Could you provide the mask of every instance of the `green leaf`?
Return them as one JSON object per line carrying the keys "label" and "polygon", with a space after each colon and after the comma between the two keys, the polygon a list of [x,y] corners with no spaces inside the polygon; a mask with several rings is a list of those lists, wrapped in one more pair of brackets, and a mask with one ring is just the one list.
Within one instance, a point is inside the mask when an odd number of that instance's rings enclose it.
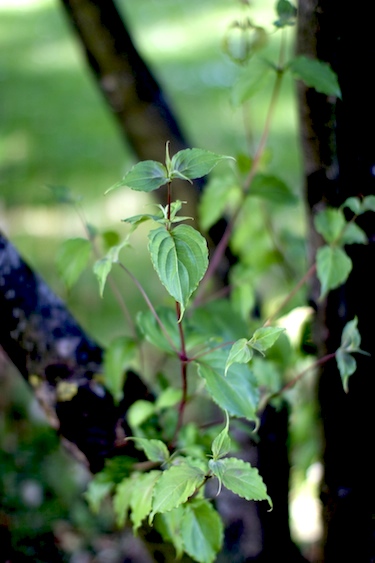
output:
{"label": "green leaf", "polygon": [[[147,310],[147,311],[138,313],[136,320],[137,320],[137,324],[147,341],[162,351],[169,353],[175,353],[171,345],[164,334],[151,311]],[[177,349],[180,347],[178,328],[176,321],[176,312],[169,308],[165,307],[159,307],[156,312],[168,333],[171,340]]]}
{"label": "green leaf", "polygon": [[87,489],[84,494],[84,496],[88,503],[91,510],[94,514],[98,514],[101,504],[105,497],[107,497],[113,488],[114,484],[112,480],[108,478],[108,475],[104,472],[99,472],[89,483]]}
{"label": "green leaf", "polygon": [[253,335],[247,344],[262,354],[268,349],[273,346],[283,332],[285,332],[285,329],[280,327],[263,327],[256,330]]}
{"label": "green leaf", "polygon": [[195,149],[187,149],[180,151],[173,156],[171,162],[172,173],[170,177],[182,177],[191,180],[207,175],[220,161],[229,159],[234,160],[233,157],[220,155],[214,153],[203,149],[193,148]]}
{"label": "green leaf", "polygon": [[162,227],[151,231],[149,235],[149,249],[153,265],[161,281],[169,293],[181,306],[181,317],[182,317],[188,301],[194,291],[205,274],[208,264],[208,252],[206,240],[200,233],[190,226],[186,225],[180,225],[170,231]]}
{"label": "green leaf", "polygon": [[287,0],[278,0],[276,7],[276,11],[279,19],[273,23],[277,28],[282,28],[289,25],[294,25],[296,20],[297,12],[296,7]]}
{"label": "green leaf", "polygon": [[228,369],[226,377],[224,374],[224,369],[227,353],[221,349],[216,351],[202,358],[198,364],[198,373],[206,381],[206,387],[212,398],[222,409],[227,411],[233,416],[246,418],[251,421],[257,421],[257,416],[256,411],[258,406],[259,394],[257,383],[252,373],[246,364],[234,364]]}
{"label": "green leaf", "polygon": [[255,196],[278,204],[291,205],[295,204],[297,200],[296,196],[291,191],[287,185],[279,178],[273,175],[257,174],[252,182],[248,197],[253,197]]}
{"label": "green leaf", "polygon": [[181,534],[182,526],[182,520],[184,513],[184,507],[180,505],[180,506],[166,513],[160,514],[156,514],[155,517],[153,526],[161,535],[164,541],[171,542],[175,548],[177,559],[180,559],[184,551],[184,546]]}
{"label": "green leaf", "polygon": [[125,371],[133,360],[136,353],[136,344],[132,338],[123,336],[125,337],[118,337],[111,342],[104,354],[104,364],[105,386],[111,393],[117,403],[123,398],[123,389],[125,377]]}
{"label": "green leaf", "polygon": [[341,209],[348,208],[356,215],[357,215],[361,214],[362,210],[362,203],[359,197],[350,197],[342,204]]}
{"label": "green leaf", "polygon": [[185,507],[181,525],[183,542],[185,551],[191,558],[200,563],[213,563],[222,546],[223,538],[223,523],[219,515],[208,500],[202,499],[203,500],[194,499]]}
{"label": "green leaf", "polygon": [[231,365],[235,363],[246,364],[250,361],[253,355],[253,351],[249,347],[247,338],[241,338],[233,344],[231,348],[226,362],[224,375],[226,375],[228,370]]}
{"label": "green leaf", "polygon": [[340,241],[343,244],[368,244],[368,238],[364,230],[362,229],[355,223],[349,222],[344,231]]}
{"label": "green leaf", "polygon": [[138,474],[133,473],[132,477],[123,479],[117,486],[114,496],[113,501],[114,512],[116,517],[116,522],[119,527],[123,527],[126,522],[128,512],[130,507],[130,503],[136,477]]}
{"label": "green leaf", "polygon": [[135,232],[133,231],[140,225],[147,221],[152,220],[158,222],[162,222],[164,218],[163,217],[162,213],[157,214],[159,215],[151,214],[142,214],[129,217],[122,220],[123,222],[128,223],[133,226],[132,227],[131,232]]}
{"label": "green leaf", "polygon": [[235,84],[232,91],[231,100],[234,106],[242,105],[243,103],[253,97],[266,83],[269,77],[273,76],[273,68],[268,62],[261,58],[257,57],[253,57],[246,66],[246,67]]}
{"label": "green leaf", "polygon": [[340,348],[341,348],[348,352],[356,352],[360,351],[361,337],[357,327],[358,320],[356,316],[353,320],[348,322],[345,326],[342,333],[341,342]]}
{"label": "green leaf", "polygon": [[334,208],[327,207],[318,213],[314,218],[314,222],[316,230],[321,234],[327,243],[332,243],[337,241],[340,237],[347,223],[342,210]]}
{"label": "green leaf", "polygon": [[135,429],[141,425],[149,418],[154,414],[155,410],[154,403],[144,400],[139,400],[132,403],[127,412],[127,420],[131,428]]}
{"label": "green leaf", "polygon": [[224,428],[215,438],[212,443],[212,448],[213,459],[216,460],[227,455],[231,448],[231,440],[228,434],[229,426],[229,417],[226,411],[226,424]]}
{"label": "green leaf", "polygon": [[372,211],[375,212],[375,195],[367,195],[369,196],[365,196],[362,202],[362,212],[368,211]]}
{"label": "green leaf", "polygon": [[164,165],[156,161],[148,160],[137,163],[131,169],[124,177],[121,181],[117,183],[106,191],[105,194],[119,187],[128,187],[134,190],[139,191],[150,192],[157,189],[169,181],[167,171]]}
{"label": "green leaf", "polygon": [[257,469],[252,467],[248,462],[235,458],[226,458],[218,460],[209,460],[209,466],[212,472],[226,488],[230,490],[239,496],[248,500],[257,500],[255,501],[267,500],[272,508],[272,502],[267,493],[266,487]]}
{"label": "green leaf", "polygon": [[207,230],[214,224],[239,202],[241,195],[241,190],[235,178],[228,176],[221,177],[214,176],[205,187],[199,204],[200,224],[203,230]]}
{"label": "green leaf", "polygon": [[131,513],[130,518],[133,524],[133,531],[136,532],[143,520],[147,517],[151,510],[152,504],[152,497],[154,488],[157,481],[163,472],[156,470],[142,474],[138,474],[136,478],[133,481],[133,488],[130,500]]}
{"label": "green leaf", "polygon": [[321,298],[325,296],[327,292],[338,287],[344,283],[348,277],[352,269],[352,261],[341,248],[326,246],[319,248],[316,256],[317,270],[317,275],[321,285]]}
{"label": "green leaf", "polygon": [[81,238],[72,238],[74,239],[69,239],[63,242],[57,255],[57,267],[60,275],[68,288],[71,288],[76,282],[83,271],[86,267],[90,257],[91,251],[91,245],[88,239]]}
{"label": "green leaf", "polygon": [[136,443],[144,452],[146,456],[150,461],[163,463],[169,460],[170,455],[167,447],[163,441],[155,439],[136,438],[132,438]]}
{"label": "green leaf", "polygon": [[162,513],[167,512],[186,502],[195,492],[198,487],[205,481],[205,473],[200,467],[186,463],[181,463],[181,465],[176,465],[163,472],[155,487],[152,510],[150,517],[151,521],[153,517],[156,513]]}
{"label": "green leaf", "polygon": [[328,96],[335,96],[341,99],[341,92],[336,73],[331,68],[328,64],[315,59],[311,59],[301,55],[296,57],[291,61],[290,66],[294,78],[301,80],[305,83],[306,86],[314,88],[315,90]]}
{"label": "green leaf", "polygon": [[117,263],[119,259],[119,253],[124,247],[129,246],[128,238],[125,238],[123,241],[116,245],[111,247],[108,251],[105,257],[95,262],[93,269],[94,273],[98,280],[99,284],[100,296],[103,297],[104,288],[107,278],[112,269],[113,263]]}
{"label": "green leaf", "polygon": [[163,391],[158,397],[155,403],[155,407],[158,411],[163,409],[172,407],[176,405],[181,401],[182,395],[182,390],[173,388],[169,387]]}
{"label": "green leaf", "polygon": [[356,370],[357,366],[355,358],[351,354],[346,352],[345,350],[340,348],[336,353],[336,358],[337,364],[340,374],[344,390],[347,394],[348,390],[348,382],[349,378]]}

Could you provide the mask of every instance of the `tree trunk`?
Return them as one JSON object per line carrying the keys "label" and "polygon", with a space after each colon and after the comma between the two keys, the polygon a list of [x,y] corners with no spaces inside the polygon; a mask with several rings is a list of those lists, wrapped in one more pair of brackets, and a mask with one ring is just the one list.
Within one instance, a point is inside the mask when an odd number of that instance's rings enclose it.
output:
{"label": "tree trunk", "polygon": [[[357,315],[359,329],[362,336],[362,349],[371,353],[371,357],[357,357],[358,369],[350,379],[348,395],[344,393],[337,368],[333,361],[320,370],[319,397],[325,444],[323,456],[325,473],[322,492],[325,532],[323,561],[328,562],[369,562],[375,560],[374,525],[373,515],[375,510],[374,464],[371,445],[374,431],[373,402],[375,381],[373,377],[375,350],[372,334],[372,320],[375,314],[373,292],[375,278],[373,265],[375,258],[375,230],[372,213],[368,212],[358,222],[368,235],[369,245],[352,245],[347,250],[353,261],[353,272],[344,286],[330,293],[324,303],[317,300],[318,288],[316,283],[312,290],[312,298],[317,310],[315,339],[320,355],[335,351],[340,343],[342,328]],[[375,125],[375,113],[372,100],[373,82],[370,70],[375,60],[375,45],[372,38],[372,24],[375,13],[374,6],[366,6],[366,11],[354,10],[347,5],[319,0],[301,0],[299,8],[298,52],[329,62],[337,73],[342,91],[342,101],[331,100],[306,88],[300,87],[302,144],[305,158],[306,194],[310,216],[324,205],[338,206],[350,196],[359,197],[375,193],[373,132]],[[311,255],[315,255],[320,240],[311,227]]]}

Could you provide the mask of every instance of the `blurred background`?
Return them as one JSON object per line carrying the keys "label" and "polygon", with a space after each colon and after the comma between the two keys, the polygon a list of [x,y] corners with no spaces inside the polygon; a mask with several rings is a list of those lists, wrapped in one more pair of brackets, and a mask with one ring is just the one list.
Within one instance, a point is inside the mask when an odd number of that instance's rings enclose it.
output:
{"label": "blurred background", "polygon": [[[101,300],[92,271],[85,272],[73,290],[67,291],[57,271],[55,258],[62,241],[69,237],[84,236],[82,224],[75,210],[56,201],[48,186],[67,186],[80,201],[87,221],[101,230],[112,229],[122,236],[128,231],[120,219],[143,212],[149,201],[143,194],[120,190],[104,196],[105,190],[118,181],[136,161],[131,148],[124,143],[116,122],[91,76],[78,41],[68,23],[58,0],[0,0],[0,228],[11,240],[26,260],[66,302],[83,327],[102,345],[127,330],[116,303],[108,292]],[[82,496],[88,476],[62,449],[54,432],[50,430],[25,383],[4,357],[0,357],[0,545],[10,549],[8,530],[19,561],[68,561],[73,563],[122,561],[110,511],[104,510],[98,518],[91,515]],[[180,123],[190,145],[233,156],[245,152],[249,134],[243,126],[244,112],[230,102],[231,90],[241,70],[223,49],[230,24],[244,16],[245,5],[234,0],[123,0],[117,3],[126,20],[136,46],[158,79]],[[298,123],[293,84],[286,79],[273,125],[269,145],[269,170],[283,179],[298,197],[301,189],[301,170],[298,146]],[[300,461],[304,491],[315,487],[319,466],[315,465],[317,446],[310,427],[309,405],[302,414],[295,434],[296,456]],[[161,293],[143,247],[147,231],[139,229],[128,255],[133,273],[140,278],[152,299]],[[259,138],[269,98],[260,92],[246,110],[254,147]],[[253,0],[250,15],[253,22],[272,30],[274,1]],[[136,291],[121,277],[120,282],[132,313],[145,307]],[[293,227],[299,236],[304,233],[303,210],[300,203],[293,211]],[[308,509],[313,518],[300,540],[317,533],[314,504]],[[268,50],[272,54],[278,49],[278,37],[271,34]],[[290,216],[281,211],[279,221],[290,222]],[[290,32],[289,50],[293,50],[293,38]],[[10,556],[0,554],[0,562]]]}

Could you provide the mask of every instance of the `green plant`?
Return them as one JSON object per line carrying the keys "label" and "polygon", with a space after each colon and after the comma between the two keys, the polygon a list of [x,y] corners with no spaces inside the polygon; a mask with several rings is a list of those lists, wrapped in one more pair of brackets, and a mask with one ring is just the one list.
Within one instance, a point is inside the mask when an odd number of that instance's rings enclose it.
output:
{"label": "green plant", "polygon": [[[285,28],[294,22],[295,10],[287,0],[277,2],[277,26],[283,35],[277,64],[262,58],[255,52],[263,47],[265,34],[249,22],[240,26],[242,41],[255,32],[237,60],[246,67],[233,91],[234,102],[246,103],[263,82],[273,77],[274,83],[263,133],[254,154],[237,155],[235,167],[225,175],[214,177],[207,187],[201,203],[201,224],[207,229],[226,213],[227,227],[209,262],[205,237],[188,223],[189,218],[179,214],[184,202],[172,198],[172,186],[175,179],[191,182],[210,173],[220,162],[231,158],[200,149],[184,149],[171,157],[167,143],[165,163],[149,161],[137,163],[113,189],[122,186],[149,193],[167,185],[167,201],[152,214],[143,214],[124,219],[133,231],[145,221],[154,221],[157,226],[150,230],[148,247],[152,263],[169,296],[168,306],[154,307],[139,281],[120,257],[120,252],[130,244],[129,237],[111,246],[105,257],[97,260],[94,267],[102,295],[113,264],[117,264],[137,285],[148,305],[148,311],[137,316],[133,337],[118,338],[109,346],[105,358],[105,383],[118,402],[122,399],[123,375],[147,341],[160,351],[163,370],[154,377],[155,402],[138,401],[129,409],[128,418],[136,447],[144,453],[145,461],[134,465],[128,458],[110,464],[93,479],[86,496],[93,509],[98,510],[102,499],[112,491],[118,524],[123,525],[129,513],[135,533],[146,519],[174,546],[178,555],[185,552],[197,561],[212,562],[221,546],[224,528],[212,502],[204,495],[208,480],[217,479],[219,494],[222,485],[245,499],[271,501],[260,475],[250,464],[230,455],[235,446],[229,435],[230,424],[235,425],[235,418],[246,418],[256,428],[260,406],[282,394],[305,374],[306,369],[282,385],[281,372],[293,364],[293,358],[284,359],[288,345],[283,326],[273,323],[315,271],[321,284],[321,298],[346,280],[353,265],[342,246],[353,243],[366,243],[366,237],[354,220],[362,213],[375,208],[373,197],[349,198],[340,209],[324,208],[316,214],[315,227],[326,242],[317,253],[316,261],[269,316],[259,321],[250,315],[255,303],[255,284],[278,263],[290,278],[287,254],[272,235],[274,226],[270,224],[271,252],[255,264],[248,251],[249,239],[248,229],[256,209],[268,220],[268,205],[292,205],[296,198],[283,181],[266,170],[266,143],[283,79],[289,73],[325,94],[341,96],[336,77],[327,65],[298,56],[285,62]],[[355,371],[354,353],[362,352],[355,318],[344,329],[341,345],[336,352],[314,362],[308,369],[336,358],[345,390],[350,375]],[[240,261],[231,271],[231,298],[206,301],[208,284],[212,281],[229,243],[234,246]],[[60,256],[60,267],[70,285],[88,261],[89,247],[86,239],[67,242]],[[210,406],[208,420],[195,419],[187,410],[194,407],[195,401],[218,405],[222,430],[218,430],[217,409]],[[170,374],[165,358],[172,358],[179,374],[179,384]],[[88,236],[94,244],[98,234],[87,227]],[[344,212],[345,207],[354,215],[348,220]],[[269,349],[269,359],[261,359]]]}

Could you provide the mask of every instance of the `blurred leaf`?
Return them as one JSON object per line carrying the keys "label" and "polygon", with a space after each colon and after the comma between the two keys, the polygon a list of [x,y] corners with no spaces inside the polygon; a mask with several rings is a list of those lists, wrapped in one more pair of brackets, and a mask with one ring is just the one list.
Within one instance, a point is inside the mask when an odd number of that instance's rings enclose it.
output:
{"label": "blurred leaf", "polygon": [[182,519],[184,512],[184,507],[180,505],[176,508],[168,512],[161,514],[156,514],[154,521],[154,527],[161,535],[164,541],[171,542],[175,548],[177,558],[180,559],[184,550],[183,540],[181,535],[182,525]]}
{"label": "blurred leaf", "polygon": [[269,79],[273,76],[274,70],[269,62],[259,57],[253,57],[241,73],[237,81],[234,85],[231,95],[232,104],[237,107],[241,105],[246,101],[253,97],[256,93],[264,87]]}
{"label": "blurred leaf", "polygon": [[249,191],[248,197],[256,196],[275,203],[287,205],[292,205],[296,203],[297,199],[286,184],[279,178],[275,176],[263,174],[257,174],[254,178]]}
{"label": "blurred leaf", "polygon": [[327,292],[338,287],[344,283],[348,277],[352,269],[352,261],[341,248],[326,246],[324,246],[318,249],[316,260],[317,266],[317,275],[321,285],[321,297],[325,296]]}
{"label": "blurred leaf", "polygon": [[335,96],[341,99],[341,92],[336,73],[332,69],[328,64],[318,60],[309,58],[301,55],[296,57],[291,61],[290,66],[294,78],[303,81],[307,87],[313,87],[315,90],[328,96]]}
{"label": "blurred leaf", "polygon": [[137,400],[130,406],[127,412],[127,419],[129,424],[132,429],[136,428],[143,424],[148,418],[154,414],[155,410],[154,403],[144,400]]}
{"label": "blurred leaf", "polygon": [[274,25],[279,28],[282,28],[286,26],[294,25],[296,21],[297,11],[296,7],[287,0],[278,0],[276,5],[276,9],[278,20],[274,22]]}
{"label": "blurred leaf", "polygon": [[105,351],[104,356],[104,367],[105,385],[114,397],[116,404],[123,398],[123,389],[125,378],[125,374],[126,370],[134,359],[136,354],[136,344],[133,338],[123,336],[117,338],[112,341]]}
{"label": "blurred leaf", "polygon": [[328,243],[332,243],[337,241],[340,237],[347,223],[342,210],[334,208],[328,207],[319,212],[314,218],[314,222],[316,230],[323,236],[324,240]]}
{"label": "blurred leaf", "polygon": [[87,239],[81,238],[72,238],[74,239],[69,239],[63,242],[57,255],[57,267],[60,275],[68,288],[71,288],[76,282],[81,274],[87,266],[91,253],[91,244]]}
{"label": "blurred leaf", "polygon": [[200,224],[203,230],[207,230],[215,224],[219,219],[227,214],[229,210],[233,209],[239,201],[241,196],[241,189],[235,179],[231,176],[226,175],[212,178],[205,187],[201,198],[199,206]]}

